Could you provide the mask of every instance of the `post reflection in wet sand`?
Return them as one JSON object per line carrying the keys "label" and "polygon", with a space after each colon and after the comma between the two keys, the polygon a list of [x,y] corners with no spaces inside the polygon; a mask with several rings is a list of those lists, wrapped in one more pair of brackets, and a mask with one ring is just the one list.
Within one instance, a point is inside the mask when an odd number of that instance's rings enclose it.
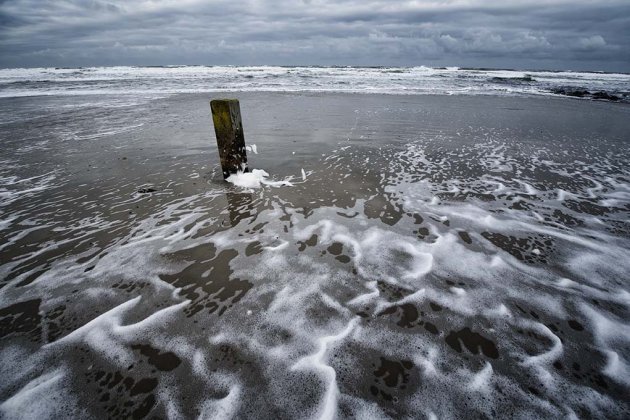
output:
{"label": "post reflection in wet sand", "polygon": [[248,192],[244,193],[240,192],[227,192],[225,196],[227,200],[227,208],[229,215],[230,226],[233,227],[237,226],[243,219],[249,218],[255,215],[255,210],[254,201],[252,198],[253,192]]}

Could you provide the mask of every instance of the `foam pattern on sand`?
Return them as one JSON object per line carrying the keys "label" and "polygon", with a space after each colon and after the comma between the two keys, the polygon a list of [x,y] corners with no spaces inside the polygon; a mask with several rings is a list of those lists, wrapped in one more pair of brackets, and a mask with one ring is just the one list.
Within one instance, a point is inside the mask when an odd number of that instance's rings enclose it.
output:
{"label": "foam pattern on sand", "polygon": [[[630,269],[630,179],[628,150],[603,138],[583,139],[566,148],[563,141],[531,144],[506,131],[474,128],[462,133],[421,133],[400,143],[359,144],[354,134],[324,156],[304,164],[309,174],[290,188],[262,188],[249,191],[215,180],[220,174],[173,161],[151,176],[150,186],[125,177],[112,178],[100,191],[76,182],[71,192],[60,184],[73,179],[66,172],[23,181],[47,190],[25,192],[3,205],[10,217],[3,218],[3,260],[0,269],[0,411],[4,417],[104,417],[302,418],[499,417],[539,418],[562,417],[627,418],[630,363],[630,291],[626,280]],[[206,181],[193,190],[191,178]],[[204,177],[189,178],[197,169]]]}

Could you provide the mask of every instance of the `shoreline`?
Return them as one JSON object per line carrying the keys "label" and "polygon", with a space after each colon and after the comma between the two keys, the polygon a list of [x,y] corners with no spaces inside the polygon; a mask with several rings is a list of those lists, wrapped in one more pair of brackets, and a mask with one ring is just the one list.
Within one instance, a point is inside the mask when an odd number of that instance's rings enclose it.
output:
{"label": "shoreline", "polygon": [[115,92],[91,92],[67,94],[59,94],[58,92],[7,96],[0,95],[0,100],[6,100],[26,98],[70,97],[127,96],[156,96],[154,100],[163,99],[179,95],[212,95],[217,94],[217,98],[225,94],[232,95],[251,94],[324,95],[363,95],[406,96],[431,97],[435,96],[470,97],[523,98],[557,98],[628,105],[630,102],[622,99],[610,99],[594,97],[592,93],[577,95],[546,92],[523,94],[508,94],[486,93],[453,93],[403,92],[361,91],[352,91],[332,90],[328,91],[314,90],[289,90],[281,91],[269,89],[271,90],[216,90],[185,92],[141,91],[129,93]]}

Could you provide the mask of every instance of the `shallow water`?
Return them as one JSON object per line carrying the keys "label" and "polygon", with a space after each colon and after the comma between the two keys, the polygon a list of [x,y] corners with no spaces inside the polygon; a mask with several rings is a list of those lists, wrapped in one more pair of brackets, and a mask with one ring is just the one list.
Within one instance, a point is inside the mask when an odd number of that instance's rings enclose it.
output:
{"label": "shallow water", "polygon": [[288,180],[293,186],[244,189],[222,181],[206,95],[177,95],[136,106],[120,104],[110,96],[1,99],[0,228],[0,409],[5,417],[284,417],[561,417],[628,418],[630,382],[630,257],[630,156],[627,105],[545,98],[240,93],[246,140],[258,153],[249,152],[250,167],[266,170],[274,181]]}

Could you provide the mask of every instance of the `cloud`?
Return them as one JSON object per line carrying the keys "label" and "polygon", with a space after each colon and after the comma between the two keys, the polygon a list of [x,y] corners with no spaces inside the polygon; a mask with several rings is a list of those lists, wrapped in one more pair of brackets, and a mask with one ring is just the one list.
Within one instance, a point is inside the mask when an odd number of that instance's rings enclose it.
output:
{"label": "cloud", "polygon": [[593,36],[581,38],[579,42],[580,47],[587,50],[598,49],[605,47],[607,44],[603,37],[599,35],[593,35]]}
{"label": "cloud", "polygon": [[189,0],[59,0],[43,2],[39,0],[5,0],[0,3],[0,66],[56,66],[194,64],[250,64],[451,65],[484,67],[565,68],[630,71],[630,3],[626,0],[515,0],[511,1],[483,0],[363,0],[217,0],[211,1]]}

